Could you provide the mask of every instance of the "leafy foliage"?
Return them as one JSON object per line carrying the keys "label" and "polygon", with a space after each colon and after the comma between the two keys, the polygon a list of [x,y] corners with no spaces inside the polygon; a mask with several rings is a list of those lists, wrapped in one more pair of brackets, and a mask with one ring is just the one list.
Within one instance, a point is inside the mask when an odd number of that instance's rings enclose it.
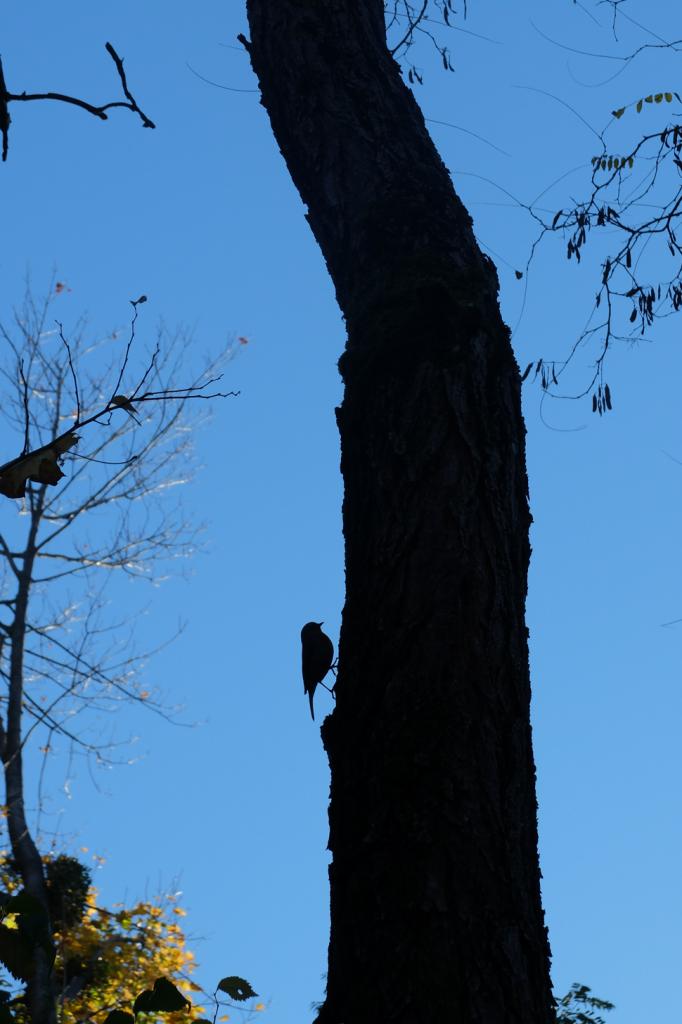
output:
{"label": "leafy foliage", "polygon": [[63,929],[77,924],[84,916],[88,895],[92,880],[91,871],[76,858],[65,855],[59,855],[46,861],[45,868],[50,918],[54,928]]}
{"label": "leafy foliage", "polygon": [[[186,913],[171,896],[109,911],[97,906],[97,891],[89,885],[84,895],[81,887],[90,877],[90,871],[73,857],[44,857],[51,900],[62,904],[54,929],[57,952],[54,973],[59,996],[63,999],[61,1021],[65,1024],[75,1024],[122,1004],[133,1003],[141,989],[152,988],[160,975],[171,979],[185,992],[200,990],[189,978],[195,967],[194,954],[186,948],[186,938],[178,922]],[[12,936],[13,941],[8,963],[5,954],[11,945],[0,946],[0,956],[15,977],[26,982],[30,973],[21,957],[21,930],[17,927]],[[5,856],[0,864],[0,882],[6,891],[15,892],[19,883],[10,859]],[[4,913],[14,917],[27,897],[22,893],[5,902]],[[23,1006],[17,1005],[14,1019],[23,1024]],[[187,1021],[195,1018],[186,1014],[183,1019]]]}
{"label": "leafy foliage", "polygon": [[641,113],[643,108],[644,103],[652,104],[650,103],[660,104],[664,99],[667,103],[671,103],[674,97],[681,103],[680,95],[676,92],[665,91],[659,93],[651,94],[645,97],[639,99],[631,104],[617,109],[612,112],[613,117],[617,119],[621,118],[628,108],[628,106],[635,107],[637,113]]}
{"label": "leafy foliage", "polygon": [[605,1024],[604,1018],[595,1012],[598,1010],[610,1011],[614,1008],[614,1004],[591,995],[591,991],[588,986],[574,983],[569,991],[557,1004],[557,1024]]}
{"label": "leafy foliage", "polygon": [[[141,989],[153,988],[159,976],[172,977],[180,989],[190,991],[200,989],[188,978],[195,967],[194,954],[186,948],[186,939],[177,919],[185,914],[170,896],[162,900],[141,902],[112,912],[95,907],[96,891],[92,890],[83,920],[57,937],[58,945],[56,976],[62,975],[64,989],[81,978],[84,987],[65,1003],[64,1024],[73,1024],[107,1008],[134,1003]],[[155,1003],[137,1009],[164,1009]]]}
{"label": "leafy foliage", "polygon": [[[207,1020],[205,1002],[210,1003],[213,1021],[221,1008],[234,1008],[246,1013],[248,1019],[266,1008],[262,1002],[246,1007],[238,1005],[258,997],[249,982],[238,976],[227,976],[219,982],[213,995],[206,992],[190,978],[196,967],[195,955],[186,948],[186,938],[179,922],[186,914],[173,895],[107,910],[97,905],[97,891],[91,884],[91,871],[75,857],[47,855],[43,858],[51,908],[58,908],[52,919],[57,955],[54,967],[55,984],[60,1005],[60,1024],[75,1024],[104,1018],[104,1024],[133,1024],[161,1013],[167,1023],[201,1024]],[[5,921],[0,926],[0,960],[14,979],[25,983],[31,978],[33,950],[46,926],[45,916],[40,903],[20,889],[21,881],[11,857],[0,852],[0,914]],[[0,1024],[29,1024],[22,991],[10,1000],[10,993],[0,988]],[[15,988],[7,978],[4,989]],[[194,1006],[191,996],[201,1000]],[[231,1002],[219,998],[224,993]]]}

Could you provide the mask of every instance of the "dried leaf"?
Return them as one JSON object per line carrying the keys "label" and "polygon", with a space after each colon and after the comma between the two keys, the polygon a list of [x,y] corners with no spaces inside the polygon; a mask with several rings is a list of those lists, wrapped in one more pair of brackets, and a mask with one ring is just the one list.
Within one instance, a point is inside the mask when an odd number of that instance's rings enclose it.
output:
{"label": "dried leaf", "polygon": [[64,475],[58,462],[63,455],[79,441],[79,436],[72,432],[67,432],[46,445],[28,453],[0,467],[0,493],[10,498],[19,498],[24,496],[27,481],[55,486]]}

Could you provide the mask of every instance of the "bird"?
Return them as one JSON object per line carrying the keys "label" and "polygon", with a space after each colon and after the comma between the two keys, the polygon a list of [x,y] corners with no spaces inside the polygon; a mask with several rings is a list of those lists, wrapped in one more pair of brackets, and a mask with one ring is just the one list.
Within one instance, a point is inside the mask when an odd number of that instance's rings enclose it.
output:
{"label": "bird", "polygon": [[130,415],[138,425],[142,425],[136,415],[136,409],[132,402],[128,397],[118,394],[120,395],[114,395],[111,399],[109,403],[123,409]]}
{"label": "bird", "polygon": [[304,692],[308,694],[312,719],[314,720],[313,698],[316,687],[322,681],[329,671],[332,665],[334,657],[334,647],[332,641],[321,629],[323,622],[307,622],[301,630],[302,654],[302,671],[304,686]]}

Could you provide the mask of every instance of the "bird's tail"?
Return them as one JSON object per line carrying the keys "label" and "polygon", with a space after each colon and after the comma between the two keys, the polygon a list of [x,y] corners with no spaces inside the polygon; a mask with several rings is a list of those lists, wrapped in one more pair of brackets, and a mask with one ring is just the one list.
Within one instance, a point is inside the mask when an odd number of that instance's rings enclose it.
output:
{"label": "bird's tail", "polygon": [[312,689],[309,693],[309,700],[310,704],[311,716],[314,722],[314,711],[313,700],[314,692]]}

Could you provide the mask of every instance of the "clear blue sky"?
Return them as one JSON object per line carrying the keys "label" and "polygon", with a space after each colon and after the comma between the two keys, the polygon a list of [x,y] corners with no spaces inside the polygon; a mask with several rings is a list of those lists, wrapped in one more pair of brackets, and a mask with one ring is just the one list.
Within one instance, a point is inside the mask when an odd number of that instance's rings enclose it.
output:
{"label": "clear blue sky", "polygon": [[[215,406],[213,422],[195,438],[202,471],[184,495],[190,517],[208,523],[207,552],[194,560],[191,577],[154,590],[143,633],[152,643],[186,619],[184,635],[149,664],[149,676],[197,727],[178,730],[135,709],[120,717],[120,734],[138,733],[137,764],[99,775],[97,792],[86,771],[71,771],[70,797],[61,788],[68,765],[54,764],[49,820],[73,850],[85,844],[107,859],[96,878],[104,902],[142,896],[179,883],[204,982],[242,973],[268,1002],[271,1024],[295,1024],[310,1019],[309,1003],[322,997],[328,932],[327,839],[328,770],[317,727],[311,724],[299,674],[299,627],[314,617],[337,639],[343,596],[339,455],[333,408],[342,395],[336,365],[345,337],[330,282],[255,91],[255,81],[235,34],[246,30],[243,3],[52,4],[38,1],[4,15],[2,53],[9,90],[69,92],[97,102],[118,98],[117,80],[103,44],[109,39],[125,58],[131,88],[159,128],[146,132],[127,112],[114,112],[106,125],[63,104],[14,104],[9,161],[1,167],[0,311],[3,319],[21,299],[27,269],[39,293],[54,268],[73,291],[62,296],[66,323],[87,310],[95,333],[125,324],[128,300],[146,291],[145,324],[191,325],[198,358],[239,334],[250,340],[226,374],[242,397]],[[682,616],[679,528],[682,488],[682,462],[680,321],[670,321],[648,342],[614,350],[608,372],[615,410],[601,421],[579,403],[540,402],[539,389],[525,385],[534,550],[528,599],[544,898],[559,993],[578,979],[617,1004],[613,1024],[671,1020],[680,947],[680,697],[682,626],[661,626]],[[601,130],[613,109],[652,91],[675,88],[680,57],[655,50],[628,66],[578,55],[549,42],[605,54],[621,52],[608,31],[605,7],[470,0],[466,31],[446,30],[456,74],[445,74],[427,47],[414,56],[427,77],[417,93],[426,116],[479,134],[505,154],[464,131],[432,124],[433,137],[500,270],[502,304],[520,364],[539,357],[562,359],[585,322],[596,287],[594,264],[567,264],[560,241],[543,248],[526,283],[512,273],[524,265],[534,232],[527,216],[493,182],[527,203],[566,173],[538,205],[554,211],[585,192],[596,140],[581,118]],[[631,2],[622,9],[662,36],[674,36],[676,4]],[[622,21],[624,47],[654,39]],[[575,364],[587,375],[596,352],[585,346]],[[206,78],[244,92],[215,89],[191,74],[188,64]],[[618,125],[620,149],[641,122]],[[324,692],[317,699],[320,718],[329,705]]]}

